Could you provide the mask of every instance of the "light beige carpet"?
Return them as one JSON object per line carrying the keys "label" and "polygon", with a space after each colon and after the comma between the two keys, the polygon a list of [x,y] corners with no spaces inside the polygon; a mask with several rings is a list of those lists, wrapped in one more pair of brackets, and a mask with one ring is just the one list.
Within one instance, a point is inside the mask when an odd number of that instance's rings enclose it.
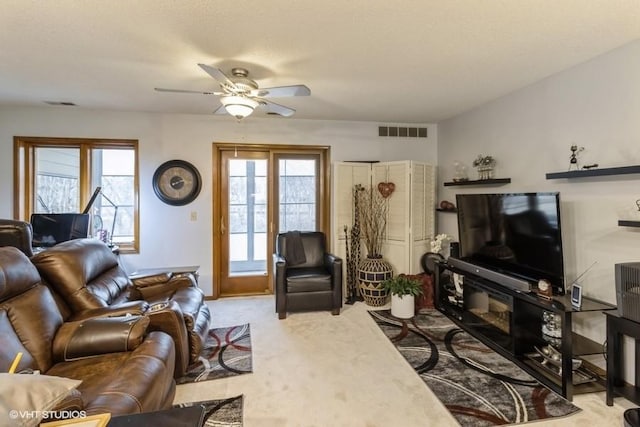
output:
{"label": "light beige carpet", "polygon": [[[208,302],[213,318],[211,327],[220,327],[250,323],[253,357],[253,373],[212,381],[178,385],[175,403],[225,398],[244,394],[244,427],[322,427],[326,426],[367,427],[457,426],[456,421],[433,394],[371,319],[367,310],[372,308],[360,303],[345,307],[338,317],[327,312],[292,313],[284,320],[278,320],[273,296],[224,299]],[[606,407],[604,393],[578,395],[573,401],[582,411],[566,418],[530,424],[549,426],[593,426],[622,425],[623,410],[636,405],[618,397],[613,407]]]}

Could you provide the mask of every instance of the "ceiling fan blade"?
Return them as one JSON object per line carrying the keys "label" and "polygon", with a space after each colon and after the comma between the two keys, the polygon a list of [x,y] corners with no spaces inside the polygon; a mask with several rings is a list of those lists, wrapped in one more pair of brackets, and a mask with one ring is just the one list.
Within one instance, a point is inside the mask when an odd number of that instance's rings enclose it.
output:
{"label": "ceiling fan blade", "polygon": [[216,109],[213,113],[213,114],[220,115],[224,115],[228,114],[228,113],[224,105],[220,105],[220,107]]}
{"label": "ceiling fan blade", "polygon": [[258,96],[264,98],[291,97],[290,96],[310,96],[310,89],[305,85],[292,85],[290,86],[285,86],[266,88],[262,88],[251,91],[251,96]]}
{"label": "ceiling fan blade", "polygon": [[200,67],[212,77],[220,83],[221,85],[225,85],[233,88],[237,88],[236,87],[235,83],[228,78],[222,71],[216,68],[201,63],[197,65]]}
{"label": "ceiling fan blade", "polygon": [[153,88],[157,91],[161,92],[182,93],[190,93],[208,95],[222,95],[222,93],[220,92],[197,91],[191,90],[168,89],[166,89],[168,88]]}
{"label": "ceiling fan blade", "polygon": [[265,100],[259,100],[264,105],[268,113],[274,113],[286,117],[292,116],[295,112],[295,110],[291,108],[269,101]]}

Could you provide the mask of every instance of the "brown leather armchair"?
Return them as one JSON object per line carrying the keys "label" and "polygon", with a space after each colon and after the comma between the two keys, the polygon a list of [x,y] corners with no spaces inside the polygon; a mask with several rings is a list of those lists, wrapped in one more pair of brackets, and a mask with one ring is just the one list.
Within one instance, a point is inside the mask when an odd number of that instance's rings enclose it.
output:
{"label": "brown leather armchair", "polygon": [[333,315],[338,315],[342,306],[342,259],[326,252],[325,235],[321,232],[294,232],[278,234],[276,242],[276,251],[273,256],[276,298],[276,310],[280,319],[286,318],[286,313],[294,311],[321,310],[331,310]]}
{"label": "brown leather armchair", "polygon": [[11,246],[20,249],[25,255],[29,257],[33,256],[32,245],[32,236],[33,236],[31,224],[27,222],[7,219],[0,219],[0,247],[5,246]]}
{"label": "brown leather armchair", "polygon": [[7,372],[18,352],[23,353],[15,372],[38,370],[43,374],[82,380],[77,389],[80,395],[59,403],[55,410],[84,410],[89,415],[107,412],[117,415],[153,411],[171,407],[175,392],[175,383],[173,376],[175,361],[174,343],[168,334],[158,331],[148,332],[149,318],[131,316],[124,319],[94,319],[77,322],[67,322],[66,316],[60,312],[49,288],[43,286],[37,270],[27,257],[14,247],[1,247],[0,252],[0,336],[0,372]]}
{"label": "brown leather armchair", "polygon": [[204,294],[197,286],[192,275],[180,275],[176,276],[157,274],[147,278],[139,277],[133,282],[119,263],[117,257],[105,243],[95,239],[77,239],[61,243],[34,256],[31,260],[38,270],[45,284],[52,288],[72,314],[72,319],[79,319],[101,316],[119,316],[127,313],[148,315],[151,320],[150,329],[168,332],[176,343],[176,363],[175,374],[176,378],[184,375],[189,364],[197,361],[202,349],[210,323],[210,312],[204,300]]}

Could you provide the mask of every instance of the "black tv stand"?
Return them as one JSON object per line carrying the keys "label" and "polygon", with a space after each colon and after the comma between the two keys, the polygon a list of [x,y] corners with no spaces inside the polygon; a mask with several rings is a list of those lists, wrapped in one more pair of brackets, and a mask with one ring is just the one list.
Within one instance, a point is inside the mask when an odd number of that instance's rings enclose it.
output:
{"label": "black tv stand", "polygon": [[526,280],[504,274],[493,270],[489,268],[470,263],[464,260],[452,257],[449,257],[448,264],[457,269],[491,281],[502,286],[519,291],[523,291],[527,292],[531,291],[531,284]]}
{"label": "black tv stand", "polygon": [[[547,387],[572,401],[573,394],[605,390],[606,372],[584,360],[580,356],[604,353],[602,345],[572,331],[573,316],[581,313],[614,310],[615,306],[585,296],[579,309],[572,307],[569,295],[557,296],[550,300],[541,299],[535,293],[517,290],[499,283],[499,276],[493,281],[458,268],[446,262],[439,262],[435,269],[435,306],[459,325],[492,349],[514,362]],[[560,360],[553,360],[541,350],[550,345],[559,352]],[[574,370],[572,364],[574,359],[580,363],[580,367]],[[560,329],[549,330],[556,324],[560,324]]]}

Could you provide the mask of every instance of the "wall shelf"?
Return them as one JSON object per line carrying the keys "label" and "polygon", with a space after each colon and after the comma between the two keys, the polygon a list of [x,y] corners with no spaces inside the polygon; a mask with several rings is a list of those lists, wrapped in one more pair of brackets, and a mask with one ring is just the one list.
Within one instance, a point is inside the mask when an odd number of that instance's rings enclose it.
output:
{"label": "wall shelf", "polygon": [[451,213],[457,213],[457,209],[446,209],[436,208],[436,211],[440,212]]}
{"label": "wall shelf", "polygon": [[631,227],[640,227],[640,221],[632,220],[619,220],[618,222],[618,226]]}
{"label": "wall shelf", "polygon": [[579,178],[588,177],[605,176],[631,174],[640,174],[640,165],[635,165],[633,166],[618,167],[610,168],[606,168],[582,170],[577,170],[564,172],[546,173],[546,179],[560,179]]}
{"label": "wall shelf", "polygon": [[502,185],[507,184],[511,182],[511,178],[498,178],[496,179],[474,180],[447,182],[444,183],[444,186],[460,186],[481,185]]}

